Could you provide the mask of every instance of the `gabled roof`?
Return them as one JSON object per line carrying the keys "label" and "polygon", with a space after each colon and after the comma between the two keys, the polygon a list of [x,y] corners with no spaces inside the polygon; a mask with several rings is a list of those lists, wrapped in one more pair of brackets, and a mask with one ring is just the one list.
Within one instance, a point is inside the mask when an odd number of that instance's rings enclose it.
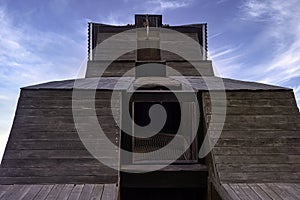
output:
{"label": "gabled roof", "polygon": [[[82,89],[113,90],[126,90],[130,87],[134,80],[134,77],[104,77],[100,78],[91,78],[77,79],[58,81],[50,82],[21,88],[27,90],[50,89],[62,89],[66,90],[77,89]],[[250,90],[292,90],[288,88],[276,86],[259,83],[253,82],[249,82],[231,79],[226,78],[214,77],[180,77],[172,76],[172,78],[184,84],[187,82],[196,90],[203,91],[213,90],[214,91],[223,90],[224,88],[229,91]],[[222,86],[224,83],[224,87]]]}

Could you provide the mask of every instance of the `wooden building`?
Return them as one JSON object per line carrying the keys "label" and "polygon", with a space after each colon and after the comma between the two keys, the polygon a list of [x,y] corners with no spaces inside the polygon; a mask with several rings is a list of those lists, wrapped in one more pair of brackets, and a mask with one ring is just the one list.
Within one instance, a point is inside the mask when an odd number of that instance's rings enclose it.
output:
{"label": "wooden building", "polygon": [[[300,121],[299,112],[292,89],[258,83],[228,79],[215,76],[211,61],[207,59],[207,24],[197,24],[178,26],[162,25],[162,15],[135,15],[135,25],[116,26],[94,23],[89,23],[88,32],[88,61],[85,79],[56,81],[22,88],[13,124],[0,169],[0,199],[140,199],[242,199],[300,199]],[[176,137],[184,145],[185,140],[175,132],[192,132],[194,127],[197,135],[188,145],[185,152],[168,166],[148,173],[129,173],[130,169],[145,168],[159,165],[169,159],[163,155],[159,160],[153,160],[149,157],[137,156],[127,157],[119,148],[133,152],[140,153],[150,152],[163,147]],[[147,124],[145,117],[150,107],[160,103],[165,109],[168,117],[162,130],[153,137],[145,138],[132,137],[122,131],[122,127],[129,123],[122,109],[127,106],[135,123]],[[196,66],[184,58],[169,51],[160,49],[162,43],[185,46],[184,42],[171,37],[161,37],[162,28],[184,34],[199,44],[198,57],[194,62]],[[111,148],[98,149],[99,153],[97,159],[83,143],[84,138],[92,137],[98,129],[89,120],[95,113],[107,138],[116,145]],[[117,43],[134,44],[138,48],[114,59],[112,63],[105,59],[115,52],[120,46],[110,46],[99,50],[96,46],[125,31],[134,32],[134,40],[123,38]],[[217,143],[206,157],[199,159],[199,151],[204,138],[209,135],[209,140]],[[81,120],[84,134],[78,134],[78,129],[74,117],[74,109]],[[210,92],[223,92],[227,95],[222,99],[212,99]],[[113,169],[104,164],[99,160],[111,160],[119,170]],[[178,71],[185,79],[162,67],[167,66]],[[184,126],[179,128],[180,115],[188,119]],[[225,117],[225,122],[219,121],[211,122],[212,116]],[[179,101],[172,93],[177,93],[189,100]],[[155,70],[138,70],[141,65],[155,68]],[[185,90],[186,80],[194,91]],[[81,91],[80,97],[74,96],[74,89]],[[170,152],[177,151],[180,147],[170,147]],[[187,98],[191,93],[195,93],[197,98]],[[90,90],[96,90],[91,101]],[[199,123],[195,125],[196,114],[200,118]],[[162,86],[172,87],[172,92]],[[213,133],[221,131],[220,137]],[[219,87],[218,82],[222,82],[224,87]],[[113,118],[113,113],[117,113],[117,119]],[[133,96],[126,100],[128,94]],[[222,112],[226,107],[226,115]],[[129,105],[125,105],[128,99]],[[102,140],[96,140],[101,144]]]}

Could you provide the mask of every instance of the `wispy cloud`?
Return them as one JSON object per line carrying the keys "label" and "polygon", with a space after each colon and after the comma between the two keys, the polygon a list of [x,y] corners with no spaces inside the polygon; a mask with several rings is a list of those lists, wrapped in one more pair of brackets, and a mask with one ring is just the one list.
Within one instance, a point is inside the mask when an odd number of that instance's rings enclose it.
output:
{"label": "wispy cloud", "polygon": [[[241,23],[255,22],[257,27],[263,27],[260,32],[253,36],[252,42],[243,47],[249,52],[253,51],[252,54],[248,55],[248,60],[252,57],[253,62],[241,63],[243,62],[240,56],[235,57],[234,55],[239,55],[246,52],[240,49],[236,51],[233,51],[234,47],[228,48],[220,52],[215,52],[211,54],[220,70],[222,75],[237,77],[269,84],[273,84],[297,88],[295,91],[298,101],[298,105],[300,106],[300,94],[299,90],[300,82],[300,21],[300,13],[298,12],[300,9],[300,5],[299,0],[267,0],[263,1],[257,0],[246,0],[240,8],[242,9]],[[267,55],[268,58],[261,59],[261,62],[258,62],[254,65],[256,58],[262,58]],[[264,48],[262,42],[270,45],[270,49]],[[224,62],[224,57],[228,57],[227,61]],[[240,65],[243,70],[238,70]]]}
{"label": "wispy cloud", "polygon": [[42,82],[75,77],[86,52],[84,40],[77,41],[74,37],[52,32],[42,31],[25,23],[16,23],[14,13],[7,11],[5,7],[0,6],[0,87],[0,144],[5,144],[1,140],[5,141],[8,135],[12,122],[19,92],[19,88],[25,86]]}
{"label": "wispy cloud", "polygon": [[272,21],[272,23],[279,23],[277,24],[284,22],[286,19],[291,17],[291,14],[294,9],[295,11],[295,5],[299,4],[300,3],[296,0],[287,0],[289,1],[283,0],[267,0],[263,1],[255,0],[247,0],[243,6],[243,9],[247,12],[245,12],[249,17],[268,21]]}
{"label": "wispy cloud", "polygon": [[169,10],[185,7],[189,5],[189,2],[185,1],[173,1],[157,0],[152,0],[154,1],[150,1],[147,3],[151,3],[157,6],[156,7],[154,10],[156,10],[156,12],[163,12],[167,10]]}
{"label": "wispy cloud", "polygon": [[220,4],[222,4],[228,2],[230,0],[219,0],[215,3]]}
{"label": "wispy cloud", "polygon": [[194,0],[149,0],[145,2],[145,3],[148,8],[148,12],[155,13],[163,13],[168,10],[173,10],[175,9],[187,7],[191,5],[193,1]]}
{"label": "wispy cloud", "polygon": [[0,95],[0,100],[6,100],[4,101],[11,100],[11,97],[7,95]]}
{"label": "wispy cloud", "polygon": [[[127,18],[129,17],[125,17],[123,16],[118,12],[109,12],[111,13],[107,16],[101,19],[101,23],[112,25],[124,25],[128,24],[129,20]],[[126,15],[128,16],[127,13]],[[131,15],[130,17],[132,17]]]}
{"label": "wispy cloud", "polygon": [[[71,74],[75,77],[78,66],[73,66],[70,64],[80,63],[79,57],[74,56],[70,56],[70,54],[75,53],[74,49],[79,52],[84,49],[83,44],[65,36],[59,34],[48,32],[41,32],[33,27],[23,26],[15,26],[13,20],[5,11],[5,9],[0,7],[0,25],[1,29],[0,34],[0,49],[1,47],[0,56],[0,79],[4,82],[14,85],[23,86],[23,85],[37,83],[43,81],[57,79],[67,77]],[[57,62],[53,62],[53,58],[55,58]]]}
{"label": "wispy cloud", "polygon": [[224,56],[226,60],[228,57],[226,56],[234,52],[237,52],[240,48],[240,46],[235,47],[227,46],[229,47],[222,48],[218,50],[212,51],[210,53],[210,58],[213,59],[224,58]]}
{"label": "wispy cloud", "polygon": [[262,83],[263,82],[278,84],[285,84],[292,79],[298,79],[296,94],[299,101],[300,94],[299,90],[300,82],[300,37],[299,39],[300,31],[300,12],[299,14],[300,6],[299,1],[295,0],[283,1],[285,0],[266,0],[268,1],[248,0],[244,7],[249,20],[254,19],[263,19],[267,21],[269,26],[267,33],[272,41],[276,43],[276,42],[281,44],[276,47],[282,47],[277,49],[271,60],[263,64],[265,71],[266,77],[261,78]]}

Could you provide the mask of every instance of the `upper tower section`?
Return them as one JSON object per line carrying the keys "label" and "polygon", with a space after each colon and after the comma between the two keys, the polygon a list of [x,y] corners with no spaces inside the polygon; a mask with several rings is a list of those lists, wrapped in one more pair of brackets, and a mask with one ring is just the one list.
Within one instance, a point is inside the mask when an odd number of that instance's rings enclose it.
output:
{"label": "upper tower section", "polygon": [[162,15],[150,15],[138,14],[136,15],[135,16],[135,25],[137,28],[146,27],[148,24],[149,26],[150,27],[162,27]]}
{"label": "upper tower section", "polygon": [[[136,76],[137,72],[134,69],[142,64],[156,63],[170,67],[176,70],[180,70],[180,74],[187,76],[214,76],[213,69],[210,61],[207,60],[207,24],[203,23],[174,26],[163,24],[162,15],[137,14],[135,17],[135,24],[130,24],[122,26],[118,26],[95,23],[89,23],[88,30],[88,63],[86,77],[111,76],[124,76],[125,73],[131,70],[126,76]],[[193,63],[189,62],[192,61],[172,50],[182,49],[186,48],[185,53],[193,54],[192,59]],[[155,76],[173,76],[174,72],[167,72],[165,69],[159,68],[163,71],[155,74]],[[177,35],[183,35],[196,45],[191,45]],[[201,74],[199,74],[195,68],[201,68]]]}

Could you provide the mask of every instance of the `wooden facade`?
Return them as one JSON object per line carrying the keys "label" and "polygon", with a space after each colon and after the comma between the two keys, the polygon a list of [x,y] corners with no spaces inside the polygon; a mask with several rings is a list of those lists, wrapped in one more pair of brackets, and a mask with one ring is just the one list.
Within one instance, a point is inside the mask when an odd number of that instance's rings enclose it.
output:
{"label": "wooden facade", "polygon": [[[80,79],[51,82],[22,88],[13,124],[0,169],[0,199],[114,199],[118,198],[123,199],[234,199],[298,199],[300,194],[300,121],[299,112],[293,91],[288,88],[216,77],[214,73],[211,61],[207,60],[206,52],[207,48],[207,24],[201,24],[178,26],[163,25],[161,15],[136,15],[136,25],[115,26],[93,23],[89,23],[89,36],[88,52],[89,58],[85,79]],[[122,112],[126,95],[132,93],[132,88],[139,88],[146,84],[148,88],[140,92],[132,101],[137,102],[173,102],[168,92],[156,87],[161,81],[185,95],[189,94],[182,87],[187,80],[197,95],[196,101],[200,103],[199,114],[202,120],[198,131],[198,151],[208,130],[212,130],[209,134],[216,144],[210,154],[203,158],[190,163],[178,163],[150,173],[127,173],[132,169],[140,166],[123,158],[119,148],[126,148],[133,140],[127,138],[115,120],[124,123]],[[97,50],[97,45],[116,34],[143,26],[145,19],[149,20],[150,27],[163,27],[186,34],[201,45],[203,49],[199,49],[199,58],[194,65],[175,54],[165,51],[153,52],[144,50],[139,57],[139,51],[128,52],[111,62],[102,58],[113,52],[115,47]],[[94,157],[84,145],[77,129],[73,115],[75,109],[82,119],[82,131],[87,138],[92,137],[97,130],[90,120],[95,114],[105,134],[116,147],[108,149],[100,149],[100,157],[114,163],[120,170],[111,169]],[[157,78],[152,76],[142,79],[140,72],[135,70],[137,66],[153,62],[168,66],[180,72],[186,78],[178,77],[170,71],[159,72],[154,76],[165,76]],[[226,95],[226,103],[221,99],[211,99],[210,92],[219,92],[225,89]],[[226,110],[224,128],[217,119],[224,117],[223,108]],[[82,91],[80,97],[73,97],[73,89]],[[220,139],[214,134],[214,130],[222,129]],[[95,99],[90,100],[90,90],[95,90]],[[210,123],[212,115],[216,116],[217,121]],[[169,38],[167,42],[173,43],[180,42]],[[148,55],[154,55],[152,61],[148,59]],[[215,83],[221,82],[224,84],[224,88]],[[113,110],[118,117],[113,119]],[[123,77],[128,70],[133,71]],[[110,66],[102,73],[106,65]],[[201,69],[201,75],[195,68]],[[96,140],[100,144],[106,141]],[[150,169],[152,164],[147,164]],[[113,90],[116,95],[112,96]]]}

